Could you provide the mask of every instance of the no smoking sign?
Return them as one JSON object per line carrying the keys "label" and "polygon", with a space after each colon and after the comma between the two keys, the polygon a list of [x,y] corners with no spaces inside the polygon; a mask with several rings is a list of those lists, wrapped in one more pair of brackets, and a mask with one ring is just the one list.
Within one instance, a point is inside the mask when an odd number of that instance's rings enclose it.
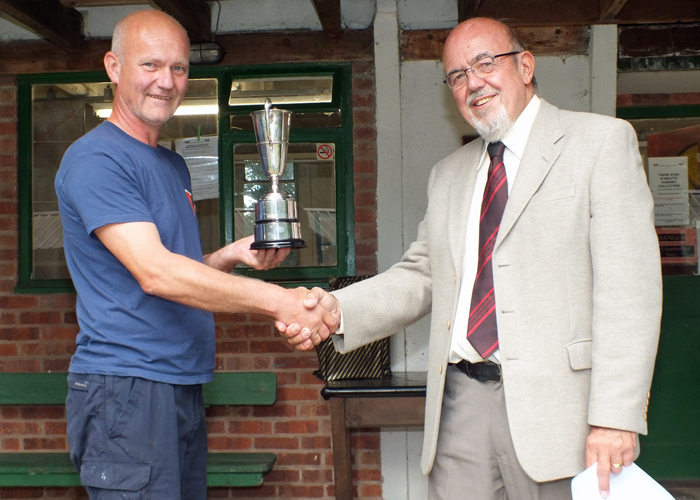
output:
{"label": "no smoking sign", "polygon": [[317,158],[320,160],[330,160],[334,159],[334,145],[332,144],[322,143],[317,145]]}

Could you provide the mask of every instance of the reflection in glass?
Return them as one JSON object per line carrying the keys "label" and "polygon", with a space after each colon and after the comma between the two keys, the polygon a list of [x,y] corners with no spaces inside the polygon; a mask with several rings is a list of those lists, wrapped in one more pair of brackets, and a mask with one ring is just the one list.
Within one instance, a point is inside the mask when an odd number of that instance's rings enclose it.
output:
{"label": "reflection in glass", "polygon": [[[113,91],[111,82],[85,82],[81,83],[37,84],[32,86],[32,225],[33,249],[31,279],[37,280],[70,278],[63,251],[63,238],[57,199],[53,182],[66,149],[75,141],[104,121],[96,112],[101,109],[112,109]],[[160,145],[174,149],[176,140],[193,137],[218,136],[218,115],[175,116],[161,128]],[[204,251],[208,253],[220,247],[218,198],[201,200],[195,203],[201,231]],[[212,99],[216,102],[218,84],[216,79],[191,79],[185,99],[189,104]],[[216,167],[218,171],[218,152],[217,148]]]}
{"label": "reflection in glass", "polygon": [[229,100],[229,106],[244,106],[264,104],[266,98],[270,99],[274,105],[285,104],[328,103],[332,102],[333,75],[325,76],[306,76],[239,79],[232,82]]}
{"label": "reflection in glass", "polygon": [[[293,250],[281,267],[307,266],[337,266],[337,248],[334,144],[298,143],[290,143],[287,157],[288,163],[284,178],[280,183],[281,188],[296,199],[298,207],[303,239],[308,243],[308,248]],[[270,181],[262,173],[255,144],[236,144],[234,148],[234,175],[235,239],[252,234],[255,222],[254,209],[256,201],[270,189]]]}

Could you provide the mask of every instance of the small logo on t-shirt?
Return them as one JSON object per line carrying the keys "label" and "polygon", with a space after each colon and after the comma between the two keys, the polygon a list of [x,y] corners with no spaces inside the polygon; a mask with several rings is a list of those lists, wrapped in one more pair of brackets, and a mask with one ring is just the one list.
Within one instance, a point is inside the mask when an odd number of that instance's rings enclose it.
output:
{"label": "small logo on t-shirt", "polygon": [[195,207],[193,203],[193,198],[191,193],[186,189],[184,190],[186,194],[192,209],[194,214],[196,215],[196,212]]}

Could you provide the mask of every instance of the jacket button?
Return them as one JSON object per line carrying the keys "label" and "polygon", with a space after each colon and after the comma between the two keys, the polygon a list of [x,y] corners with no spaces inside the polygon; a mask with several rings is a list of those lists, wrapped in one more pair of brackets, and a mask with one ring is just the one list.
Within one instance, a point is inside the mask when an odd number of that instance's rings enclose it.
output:
{"label": "jacket button", "polygon": [[442,374],[443,370],[442,365],[440,365],[439,368],[439,373]]}
{"label": "jacket button", "polygon": [[448,322],[447,327],[448,330],[452,329],[451,328],[451,322]]}

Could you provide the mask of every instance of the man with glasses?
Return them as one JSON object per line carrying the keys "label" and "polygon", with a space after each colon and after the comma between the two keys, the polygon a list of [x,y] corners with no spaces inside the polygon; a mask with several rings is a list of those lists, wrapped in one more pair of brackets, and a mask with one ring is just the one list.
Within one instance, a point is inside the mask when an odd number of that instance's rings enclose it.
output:
{"label": "man with glasses", "polygon": [[[571,499],[570,478],[596,462],[601,496],[609,495],[609,472],[618,473],[636,457],[636,435],[646,432],[646,408],[658,339],[661,308],[661,281],[658,245],[653,222],[653,204],[640,159],[635,132],[626,122],[593,114],[562,111],[534,95],[535,60],[508,26],[490,19],[476,18],[457,25],[446,41],[443,56],[446,79],[461,114],[482,136],[439,162],[430,174],[428,208],[415,241],[398,264],[378,276],[330,294],[316,288],[307,298],[309,308],[319,300],[342,324],[333,340],[343,353],[407,327],[432,312],[422,470],[429,475],[430,499]],[[295,326],[277,325],[293,344],[304,346]]]}

